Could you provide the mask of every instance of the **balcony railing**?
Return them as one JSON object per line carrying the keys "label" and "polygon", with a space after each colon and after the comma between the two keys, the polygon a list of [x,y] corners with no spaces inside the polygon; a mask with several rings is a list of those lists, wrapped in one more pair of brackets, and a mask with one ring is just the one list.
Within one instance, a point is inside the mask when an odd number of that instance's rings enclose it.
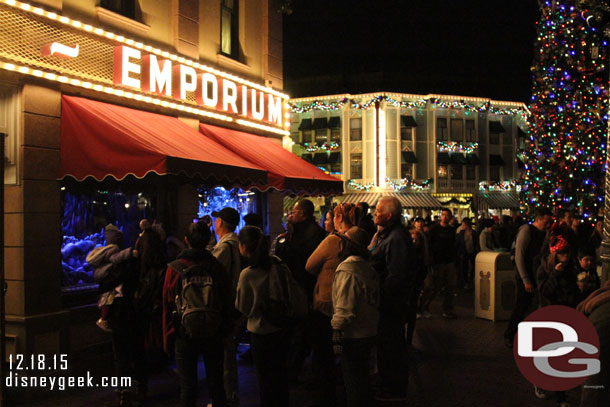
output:
{"label": "balcony railing", "polygon": [[474,180],[467,180],[466,183],[466,188],[470,190],[471,189],[478,189],[478,182]]}
{"label": "balcony railing", "polygon": [[460,190],[464,188],[464,181],[460,180],[453,180],[452,179],[451,184],[452,189],[456,189]]}

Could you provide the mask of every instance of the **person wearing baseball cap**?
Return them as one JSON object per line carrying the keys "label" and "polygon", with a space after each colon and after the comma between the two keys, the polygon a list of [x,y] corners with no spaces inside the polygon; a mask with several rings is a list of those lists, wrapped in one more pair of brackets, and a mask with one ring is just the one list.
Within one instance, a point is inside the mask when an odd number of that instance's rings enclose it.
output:
{"label": "person wearing baseball cap", "polygon": [[[240,216],[237,210],[230,207],[226,207],[218,211],[213,211],[211,215],[214,219],[214,228],[218,238],[218,242],[212,249],[212,253],[217,260],[223,265],[231,283],[233,295],[233,305],[235,297],[237,285],[242,268],[238,244],[238,238],[235,230],[240,221]],[[240,324],[239,318],[241,314],[235,309],[233,324],[234,328],[232,334],[224,340],[224,385],[229,405],[239,405],[238,390],[237,361],[236,357],[237,343],[236,335]]]}

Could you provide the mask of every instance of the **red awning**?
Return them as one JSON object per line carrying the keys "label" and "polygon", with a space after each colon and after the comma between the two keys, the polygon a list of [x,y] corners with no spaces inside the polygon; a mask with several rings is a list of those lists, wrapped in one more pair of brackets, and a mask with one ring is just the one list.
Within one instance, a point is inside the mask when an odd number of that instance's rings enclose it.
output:
{"label": "red awning", "polygon": [[268,138],[234,130],[230,130],[207,124],[200,124],[200,130],[205,136],[229,149],[243,158],[268,171],[268,186],[283,191],[288,191],[298,194],[340,194],[343,190],[343,182],[335,177],[327,174],[315,166],[307,162],[285,149],[280,145]]}
{"label": "red awning", "polygon": [[249,162],[188,126],[177,118],[118,106],[82,98],[63,95],[62,100],[61,127],[61,149],[60,178],[70,176],[80,181],[90,177],[100,181],[109,176],[121,181],[130,174],[140,179],[151,172],[161,175],[171,174],[175,175],[184,174],[190,177],[199,177],[203,180],[233,185],[237,184],[244,187],[265,184],[267,179],[265,170]]}

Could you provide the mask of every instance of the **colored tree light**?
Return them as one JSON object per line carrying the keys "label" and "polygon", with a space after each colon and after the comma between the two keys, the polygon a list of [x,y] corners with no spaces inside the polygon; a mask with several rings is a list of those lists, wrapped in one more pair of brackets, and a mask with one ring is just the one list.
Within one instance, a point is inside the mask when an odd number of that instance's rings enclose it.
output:
{"label": "colored tree light", "polygon": [[592,20],[588,13],[596,7],[596,13],[608,12],[607,4],[603,10],[597,6],[599,2],[591,0],[558,0],[551,2],[540,2],[541,16],[537,24],[537,35],[534,60],[532,68],[533,85],[529,121],[530,129],[523,154],[525,171],[520,181],[522,202],[530,215],[536,206],[544,206],[553,210],[570,208],[586,217],[596,218],[603,206],[605,167],[605,144],[608,126],[608,49],[607,42],[608,30],[597,29],[590,24]]}

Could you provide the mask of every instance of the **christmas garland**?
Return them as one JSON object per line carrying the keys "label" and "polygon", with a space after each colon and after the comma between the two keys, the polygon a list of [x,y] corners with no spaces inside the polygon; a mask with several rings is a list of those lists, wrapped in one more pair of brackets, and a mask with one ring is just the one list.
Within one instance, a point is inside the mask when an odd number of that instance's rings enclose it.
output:
{"label": "christmas garland", "polygon": [[349,180],[348,183],[348,187],[360,191],[364,191],[368,192],[371,188],[375,187],[375,184],[373,183],[361,184],[353,180]]}
{"label": "christmas garland", "polygon": [[453,152],[472,153],[478,149],[478,142],[471,142],[462,144],[462,143],[452,141],[448,142],[442,141],[438,141],[437,144],[441,152]]}
{"label": "christmas garland", "polygon": [[[290,113],[305,113],[314,110],[333,111],[340,110],[345,104],[350,103],[352,108],[363,110],[367,109],[376,102],[386,101],[391,105],[395,107],[408,108],[424,108],[428,102],[424,99],[420,99],[416,101],[399,101],[388,96],[380,95],[364,102],[356,102],[355,99],[342,98],[337,102],[327,103],[316,100],[307,105],[301,105],[294,103],[289,103]],[[489,101],[479,105],[468,103],[463,100],[453,101],[441,101],[435,98],[429,98],[428,100],[435,108],[462,109],[473,112],[487,112],[498,115],[520,115],[526,118],[527,114],[526,109],[521,107],[505,109],[492,106]]]}
{"label": "christmas garland", "polygon": [[386,177],[386,182],[392,190],[398,191],[406,189],[419,190],[423,190],[429,188],[432,184],[434,179],[430,178],[425,180],[421,183],[417,183],[417,182],[413,180],[408,178],[404,178],[396,182],[392,181],[391,179]]}
{"label": "christmas garland", "polygon": [[329,151],[333,151],[339,149],[340,147],[339,143],[333,142],[329,142],[331,143],[326,143],[320,146],[321,145],[316,144],[304,143],[304,147],[306,148],[308,152]]}
{"label": "christmas garland", "polygon": [[519,187],[516,182],[517,181],[501,181],[492,183],[484,182],[486,181],[479,182],[479,191],[507,191],[515,189],[519,191]]}

